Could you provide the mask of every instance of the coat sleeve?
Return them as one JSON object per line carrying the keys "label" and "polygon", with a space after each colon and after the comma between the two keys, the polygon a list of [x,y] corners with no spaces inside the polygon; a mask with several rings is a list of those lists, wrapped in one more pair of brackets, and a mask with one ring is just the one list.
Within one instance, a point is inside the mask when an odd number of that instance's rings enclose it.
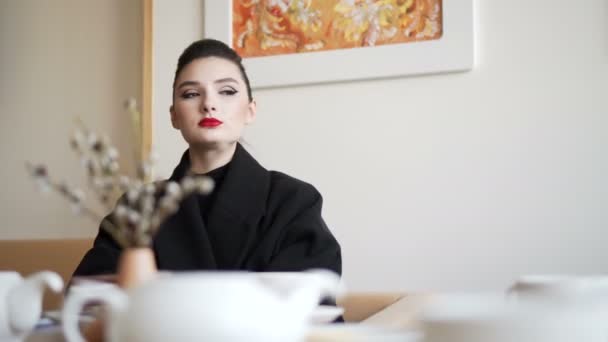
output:
{"label": "coat sleeve", "polygon": [[341,249],[339,244],[327,226],[322,217],[322,198],[318,191],[310,185],[306,184],[289,203],[280,209],[286,218],[284,226],[280,228],[280,233],[276,243],[275,251],[268,266],[266,271],[300,271],[317,268],[327,269],[335,272],[340,275],[342,271]]}
{"label": "coat sleeve", "polygon": [[[287,216],[292,217],[285,226],[281,228],[281,233],[276,245],[276,251],[265,271],[275,271],[279,272],[294,271],[301,271],[320,268],[334,271],[340,276],[342,272],[341,247],[327,226],[322,217],[322,197],[315,188],[308,184],[304,191],[300,191],[295,200],[288,202],[295,203],[281,209]],[[324,305],[336,305],[335,298],[323,298],[320,303]],[[344,322],[343,316],[339,316],[334,322]]]}
{"label": "coat sleeve", "polygon": [[[106,274],[111,274],[116,273],[117,265],[121,250],[120,245],[100,226],[98,234],[94,241],[93,247],[86,253],[73,274],[75,276],[82,276]],[[105,220],[109,220],[109,216],[103,219]]]}

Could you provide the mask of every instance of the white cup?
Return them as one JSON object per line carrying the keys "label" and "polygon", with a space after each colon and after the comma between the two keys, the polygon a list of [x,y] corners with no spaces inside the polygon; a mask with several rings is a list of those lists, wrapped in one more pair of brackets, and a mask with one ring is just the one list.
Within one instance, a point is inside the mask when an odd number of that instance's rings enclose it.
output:
{"label": "white cup", "polygon": [[603,305],[608,297],[608,276],[599,275],[587,276],[563,275],[526,275],[519,278],[507,291],[507,296],[510,300],[540,304],[553,305],[592,305],[598,307]]}
{"label": "white cup", "polygon": [[557,310],[537,305],[529,305],[507,301],[501,293],[494,294],[467,294],[439,295],[429,302],[423,310],[419,319],[425,342],[567,342],[578,341],[595,342],[606,341],[605,334],[598,321],[598,317],[589,313],[565,308]]}

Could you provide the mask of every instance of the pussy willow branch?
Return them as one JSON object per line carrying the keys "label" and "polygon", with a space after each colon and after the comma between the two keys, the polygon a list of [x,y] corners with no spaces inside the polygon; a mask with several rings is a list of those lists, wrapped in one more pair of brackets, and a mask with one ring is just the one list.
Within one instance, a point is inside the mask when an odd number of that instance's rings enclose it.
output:
{"label": "pussy willow branch", "polygon": [[[87,179],[89,186],[95,194],[99,202],[103,205],[107,211],[113,211],[113,206],[110,199],[114,199],[119,196],[122,192],[126,192],[133,181],[127,176],[119,174],[118,169],[119,165],[117,160],[118,156],[117,149],[104,137],[95,137],[95,143],[99,145],[99,151],[92,147],[90,141],[87,142],[79,141],[78,134],[80,134],[80,138],[85,140],[90,139],[92,133],[89,131],[80,118],[77,118],[76,123],[79,128],[76,132],[72,142],[73,149],[81,160],[86,162],[85,168],[87,168]],[[111,169],[107,163],[104,163],[104,158],[109,158],[110,163],[116,163],[116,170]],[[134,108],[129,108],[133,117],[138,113]],[[115,155],[113,157],[110,151],[114,151]],[[101,185],[95,183],[102,182]]]}
{"label": "pussy willow branch", "polygon": [[[106,219],[103,219],[103,216],[99,214],[92,209],[84,205],[82,200],[76,204],[79,206],[79,210],[83,213],[83,215],[87,216],[95,221],[101,221],[102,226],[115,240],[121,247],[125,248],[129,246],[129,244],[125,237],[120,234],[121,230],[117,227],[110,221]],[[61,185],[53,182],[47,178],[46,181],[50,188],[64,197],[69,201],[73,202],[73,198],[67,195],[62,189]]]}

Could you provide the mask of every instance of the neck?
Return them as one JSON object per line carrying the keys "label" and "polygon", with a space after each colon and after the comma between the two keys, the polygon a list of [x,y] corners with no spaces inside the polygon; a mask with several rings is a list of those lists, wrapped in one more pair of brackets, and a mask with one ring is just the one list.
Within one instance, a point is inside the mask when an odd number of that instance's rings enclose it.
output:
{"label": "neck", "polygon": [[189,154],[191,167],[191,171],[196,174],[203,174],[223,166],[227,164],[231,161],[236,149],[237,142],[220,146],[219,145],[209,146],[190,146],[189,150]]}

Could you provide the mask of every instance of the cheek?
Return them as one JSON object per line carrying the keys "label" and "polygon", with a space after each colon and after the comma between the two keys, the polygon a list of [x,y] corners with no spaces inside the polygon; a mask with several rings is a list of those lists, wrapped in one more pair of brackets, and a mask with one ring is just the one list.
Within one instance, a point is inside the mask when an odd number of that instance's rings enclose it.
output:
{"label": "cheek", "polygon": [[242,123],[245,123],[248,117],[249,109],[248,103],[237,103],[239,104],[235,104],[234,109],[231,111],[234,113],[235,119]]}
{"label": "cheek", "polygon": [[174,105],[174,106],[177,118],[178,116],[181,120],[185,120],[188,118],[193,116],[193,111],[196,111],[196,107],[194,103],[192,102],[179,102]]}
{"label": "cheek", "polygon": [[242,129],[246,124],[247,118],[246,112],[243,111],[239,109],[239,110],[233,119],[234,124],[238,129]]}

